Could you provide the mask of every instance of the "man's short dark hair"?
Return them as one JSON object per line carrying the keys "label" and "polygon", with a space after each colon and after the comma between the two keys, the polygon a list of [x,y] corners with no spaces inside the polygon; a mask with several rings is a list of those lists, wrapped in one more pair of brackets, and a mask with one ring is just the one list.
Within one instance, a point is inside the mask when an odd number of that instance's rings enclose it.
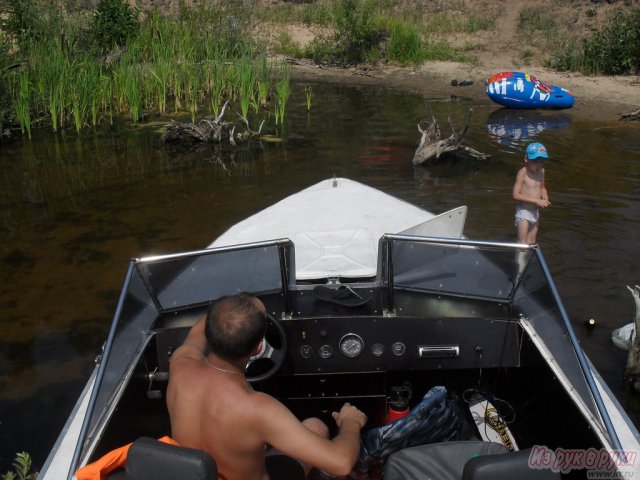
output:
{"label": "man's short dark hair", "polygon": [[213,353],[228,361],[234,361],[248,356],[264,336],[266,328],[266,315],[260,308],[257,298],[247,293],[241,293],[233,295],[221,297],[214,302],[208,309],[205,331],[205,335],[210,349]]}

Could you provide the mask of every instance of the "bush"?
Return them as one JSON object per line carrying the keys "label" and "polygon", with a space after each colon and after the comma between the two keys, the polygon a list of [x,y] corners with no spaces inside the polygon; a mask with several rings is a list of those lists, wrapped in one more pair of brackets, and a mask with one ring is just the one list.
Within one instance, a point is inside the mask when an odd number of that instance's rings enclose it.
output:
{"label": "bush", "polygon": [[32,0],[6,0],[0,10],[0,26],[5,33],[14,38],[20,45],[27,39],[37,34],[40,28],[39,20],[39,16],[33,3]]}
{"label": "bush", "polygon": [[425,60],[426,53],[421,44],[421,38],[416,28],[402,21],[393,21],[389,27],[389,39],[386,46],[385,55],[388,60],[406,64],[411,63],[418,64]]}
{"label": "bush", "polygon": [[548,66],[559,71],[579,71],[583,70],[584,62],[584,54],[583,43],[580,39],[571,38],[564,41],[563,44],[553,49],[550,58],[548,62]]}
{"label": "bush", "polygon": [[126,0],[100,0],[91,25],[91,32],[93,36],[95,45],[99,52],[104,53],[108,52],[115,46],[121,47],[125,45],[127,41],[136,35],[139,29],[138,10],[132,8]]}
{"label": "bush", "polygon": [[332,17],[335,29],[334,39],[337,56],[349,63],[356,63],[365,59],[370,52],[378,43],[379,36],[371,17],[374,5],[368,0],[336,0],[333,5],[332,12]]}
{"label": "bush", "polygon": [[584,65],[585,73],[608,74],[621,74],[636,73],[640,71],[640,7],[630,11],[624,12],[620,11],[611,16],[608,23],[594,34],[593,38],[584,41]]}

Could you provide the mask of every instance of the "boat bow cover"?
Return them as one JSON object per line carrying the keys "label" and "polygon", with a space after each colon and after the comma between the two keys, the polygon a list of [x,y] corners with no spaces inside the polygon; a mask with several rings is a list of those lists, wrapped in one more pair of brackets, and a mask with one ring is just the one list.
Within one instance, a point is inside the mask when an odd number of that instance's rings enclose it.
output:
{"label": "boat bow cover", "polygon": [[373,188],[345,178],[326,179],[280,201],[233,226],[213,242],[210,247],[226,246],[282,238],[290,238],[295,246],[296,279],[303,280],[331,277],[360,278],[376,276],[379,237],[387,233],[401,233],[457,238],[461,237],[466,215],[466,207],[461,207],[438,216]]}

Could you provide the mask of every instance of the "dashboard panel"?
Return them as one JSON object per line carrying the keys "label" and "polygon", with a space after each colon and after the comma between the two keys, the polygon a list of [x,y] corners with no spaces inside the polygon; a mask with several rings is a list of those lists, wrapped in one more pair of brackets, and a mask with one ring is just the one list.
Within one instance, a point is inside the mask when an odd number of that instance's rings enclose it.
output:
{"label": "dashboard panel", "polygon": [[281,321],[288,336],[288,358],[282,373],[299,373],[378,371],[490,367],[519,366],[521,333],[517,322],[503,319],[451,318],[364,317],[325,317],[321,318],[299,319]]}
{"label": "dashboard panel", "polygon": [[[288,349],[281,374],[341,373],[416,370],[515,367],[520,366],[520,349],[523,333],[517,321],[497,318],[450,318],[382,317],[317,317],[280,320],[287,337]],[[188,332],[188,327],[159,330],[156,336],[159,371],[168,371],[169,358],[174,350],[182,343]]]}

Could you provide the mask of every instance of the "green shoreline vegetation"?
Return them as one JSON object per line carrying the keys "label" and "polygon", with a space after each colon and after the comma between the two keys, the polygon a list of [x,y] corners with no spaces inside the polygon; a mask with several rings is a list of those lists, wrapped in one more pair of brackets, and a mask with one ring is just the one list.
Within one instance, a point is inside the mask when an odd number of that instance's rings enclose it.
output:
{"label": "green shoreline vegetation", "polygon": [[197,8],[180,7],[178,13],[171,16],[155,11],[147,12],[140,21],[140,12],[123,0],[101,0],[95,11],[64,9],[43,5],[27,0],[8,0],[12,8],[7,14],[2,31],[11,33],[9,46],[4,42],[5,63],[0,81],[22,133],[30,138],[33,127],[48,124],[53,132],[73,126],[78,133],[85,128],[113,122],[116,116],[128,115],[137,124],[148,113],[166,114],[172,107],[173,113],[188,112],[193,123],[206,104],[210,114],[218,115],[225,99],[238,103],[243,117],[248,119],[250,105],[257,113],[260,98],[263,105],[281,69],[273,69],[263,48],[251,41],[248,31],[248,17],[243,4],[232,2]]}
{"label": "green shoreline vegetation", "polygon": [[[466,0],[426,3],[422,10],[402,0],[317,0],[310,3],[285,2],[268,5],[249,0],[199,2],[190,8],[180,1],[171,13],[154,10],[142,12],[125,0],[99,0],[92,2],[77,0],[5,0],[0,15],[0,139],[7,128],[17,126],[30,139],[34,128],[48,128],[54,132],[73,127],[77,132],[113,122],[116,117],[128,116],[135,124],[150,114],[166,115],[188,113],[194,124],[198,116],[211,114],[217,117],[225,100],[242,116],[245,123],[267,119],[275,128],[284,122],[285,108],[291,93],[290,68],[269,58],[273,54],[288,55],[330,64],[347,65],[363,62],[387,62],[402,65],[417,65],[430,60],[475,62],[474,50],[483,47],[468,42],[456,47],[447,36],[495,31],[497,11],[468,8]],[[519,12],[519,27],[550,54],[546,62],[551,68],[594,74],[634,73],[640,71],[640,8],[628,8],[612,15],[607,23],[592,32],[570,32],[542,6],[531,6]],[[278,29],[275,40],[262,38],[257,25],[283,26],[301,23],[318,32],[308,45],[299,46],[285,29]],[[521,57],[525,65],[533,52],[525,50]],[[312,93],[305,91],[308,109]]]}
{"label": "green shoreline vegetation", "polygon": [[38,472],[32,470],[32,461],[30,455],[24,451],[16,454],[13,464],[13,470],[8,471],[0,475],[0,480],[37,480]]}

